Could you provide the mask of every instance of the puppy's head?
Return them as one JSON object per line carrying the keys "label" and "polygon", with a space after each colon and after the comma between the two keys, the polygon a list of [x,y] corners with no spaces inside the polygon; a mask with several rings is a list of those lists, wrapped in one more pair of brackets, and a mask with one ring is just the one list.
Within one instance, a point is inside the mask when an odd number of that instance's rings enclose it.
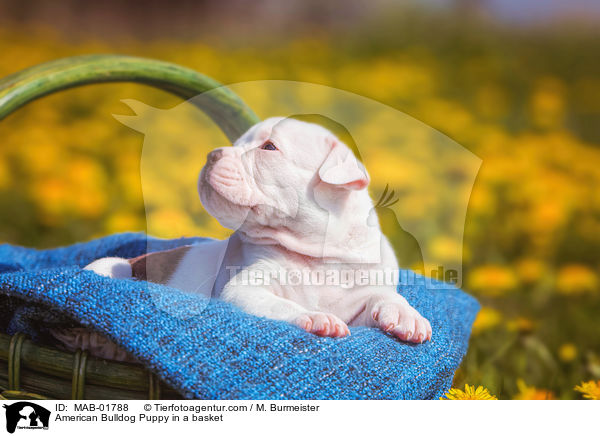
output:
{"label": "puppy's head", "polygon": [[351,150],[326,129],[318,125],[287,118],[271,118],[255,125],[235,142],[234,146],[217,149],[210,153],[199,177],[199,189],[201,200],[205,208],[226,227],[240,230],[254,237],[273,238],[273,234],[315,232],[329,213],[347,199],[350,193],[365,189],[369,182],[367,172],[355,157]]}

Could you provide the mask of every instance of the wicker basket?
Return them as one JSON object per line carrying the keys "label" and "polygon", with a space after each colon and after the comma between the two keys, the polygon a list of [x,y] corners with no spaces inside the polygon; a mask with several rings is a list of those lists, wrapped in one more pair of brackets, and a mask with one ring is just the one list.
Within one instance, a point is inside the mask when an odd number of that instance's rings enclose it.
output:
{"label": "wicker basket", "polygon": [[[93,55],[61,59],[35,66],[0,80],[0,120],[28,102],[57,91],[87,84],[109,82],[135,82],[150,85],[188,99],[209,90],[205,98],[193,100],[223,131],[230,140],[234,140],[259,120],[252,111],[233,93],[213,80],[195,71],[172,64],[154,60],[114,55]],[[0,333],[0,399],[172,399],[181,398],[178,393],[166,385],[141,365],[121,363],[89,357],[85,351],[70,353],[35,344],[22,334],[11,336]]]}

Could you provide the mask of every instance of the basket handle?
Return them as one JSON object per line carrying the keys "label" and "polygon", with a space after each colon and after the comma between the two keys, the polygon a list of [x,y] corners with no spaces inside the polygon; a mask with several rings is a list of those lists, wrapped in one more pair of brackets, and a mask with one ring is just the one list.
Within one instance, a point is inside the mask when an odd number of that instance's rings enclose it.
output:
{"label": "basket handle", "polygon": [[48,62],[26,69],[6,77],[0,81],[0,121],[22,106],[36,99],[61,90],[94,83],[119,82],[132,82],[144,84],[167,91],[184,99],[189,99],[204,92],[214,90],[203,98],[192,101],[215,122],[232,142],[259,120],[250,108],[234,93],[214,80],[193,70],[170,63],[151,59],[118,55],[88,55],[86,56],[70,57]]}

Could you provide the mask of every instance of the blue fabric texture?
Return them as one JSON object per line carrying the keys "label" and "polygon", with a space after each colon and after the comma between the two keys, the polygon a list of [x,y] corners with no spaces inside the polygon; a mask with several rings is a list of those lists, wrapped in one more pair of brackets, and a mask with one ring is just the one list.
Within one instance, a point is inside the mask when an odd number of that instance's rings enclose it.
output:
{"label": "blue fabric texture", "polygon": [[161,240],[137,233],[125,233],[57,249],[40,250],[0,244],[0,330],[13,334],[21,330],[40,342],[49,341],[48,327],[85,326],[103,333],[137,357],[141,362],[187,398],[210,399],[437,399],[449,389],[453,375],[467,349],[471,326],[479,306],[475,299],[458,289],[427,289],[424,285],[404,286],[400,291],[414,307],[430,320],[433,330],[432,340],[419,346],[403,343],[375,328],[353,327],[347,338],[320,338],[286,323],[249,315],[226,302],[189,294],[164,286],[139,281],[111,279],[81,269],[92,260],[107,256],[133,257],[145,253],[148,246],[154,251],[192,243],[202,243],[202,238]]}

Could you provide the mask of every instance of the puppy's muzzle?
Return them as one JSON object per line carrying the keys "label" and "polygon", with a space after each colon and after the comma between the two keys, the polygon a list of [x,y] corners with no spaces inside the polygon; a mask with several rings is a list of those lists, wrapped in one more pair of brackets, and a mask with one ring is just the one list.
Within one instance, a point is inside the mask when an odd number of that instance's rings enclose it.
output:
{"label": "puppy's muzzle", "polygon": [[239,206],[252,206],[252,192],[248,183],[240,155],[236,153],[232,146],[227,149],[217,149],[209,153],[207,157],[207,163],[203,171],[203,177],[213,190],[230,202]]}

